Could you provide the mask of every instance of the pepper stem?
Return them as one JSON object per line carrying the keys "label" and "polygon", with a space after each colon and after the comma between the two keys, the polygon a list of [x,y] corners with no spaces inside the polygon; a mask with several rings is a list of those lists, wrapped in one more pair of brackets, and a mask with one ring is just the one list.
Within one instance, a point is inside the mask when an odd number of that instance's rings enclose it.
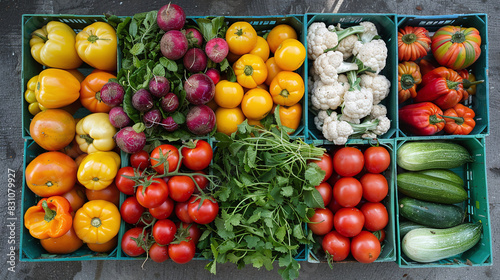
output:
{"label": "pepper stem", "polygon": [[471,81],[467,79],[463,79],[463,88],[466,89],[467,89],[473,86],[484,82],[484,80],[480,80],[472,82]]}
{"label": "pepper stem", "polygon": [[465,121],[463,117],[456,117],[450,116],[440,115],[441,117],[450,119],[454,120],[457,125],[462,125]]}
{"label": "pepper stem", "polygon": [[87,39],[89,42],[94,43],[98,40],[99,40],[99,37],[97,35],[91,34]]}
{"label": "pepper stem", "polygon": [[85,135],[80,135],[80,138],[84,139],[89,145],[92,144],[94,139],[89,135],[87,134]]}
{"label": "pepper stem", "polygon": [[51,222],[54,218],[56,216],[57,212],[49,208],[46,200],[45,199],[42,203],[42,208],[44,209],[45,213],[44,219],[47,223]]}
{"label": "pepper stem", "polygon": [[95,97],[98,102],[102,102],[101,93],[102,92],[98,91],[95,93]]}
{"label": "pepper stem", "polygon": [[93,219],[92,217],[90,224],[92,225],[90,226],[96,227],[96,228],[101,226],[101,224],[102,224],[100,219],[96,217],[94,217]]}
{"label": "pepper stem", "polygon": [[48,37],[46,36],[44,36],[41,34],[35,32],[31,34],[40,38],[45,42],[48,41]]}
{"label": "pepper stem", "polygon": [[253,72],[254,71],[252,66],[248,65],[247,64],[244,68],[244,74],[247,76],[252,76]]}
{"label": "pepper stem", "polygon": [[450,89],[455,89],[459,86],[457,85],[464,83],[462,82],[456,82],[448,80],[446,80],[447,86]]}
{"label": "pepper stem", "polygon": [[401,87],[405,90],[412,88],[415,84],[414,78],[409,74],[403,74],[401,77]]}
{"label": "pepper stem", "polygon": [[437,115],[432,115],[430,116],[429,117],[429,123],[431,124],[435,124],[443,122],[445,122],[445,120],[443,119],[439,119]]}
{"label": "pepper stem", "polygon": [[416,34],[412,33],[408,33],[410,34],[406,34],[402,36],[402,42],[406,44],[410,45],[416,41],[417,39],[417,38]]}

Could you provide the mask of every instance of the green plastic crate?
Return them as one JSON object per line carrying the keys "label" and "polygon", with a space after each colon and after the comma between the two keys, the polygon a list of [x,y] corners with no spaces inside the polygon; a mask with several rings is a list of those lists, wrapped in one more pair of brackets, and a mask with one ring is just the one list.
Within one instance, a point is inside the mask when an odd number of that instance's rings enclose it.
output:
{"label": "green plastic crate", "polygon": [[[56,261],[73,261],[96,260],[116,260],[120,252],[119,246],[111,252],[106,254],[93,252],[85,245],[75,252],[70,254],[65,254],[55,255],[47,253],[40,244],[39,240],[31,236],[28,229],[24,225],[24,214],[29,207],[36,205],[40,198],[36,195],[27,187],[26,182],[25,174],[23,171],[23,181],[21,205],[20,242],[20,249],[19,260],[29,262]],[[23,170],[25,170],[28,164],[35,158],[46,151],[33,141],[29,139],[25,141],[24,150],[24,159]]]}
{"label": "green plastic crate", "polygon": [[[469,195],[469,199],[459,205],[465,208],[468,214],[464,222],[481,222],[483,226],[483,230],[480,241],[472,248],[462,254],[431,263],[419,263],[411,260],[402,253],[401,246],[401,242],[402,238],[399,231],[399,207],[396,207],[396,213],[397,233],[396,237],[398,246],[398,255],[397,262],[400,267],[407,268],[438,267],[454,267],[487,266],[492,265],[492,255],[491,222],[489,212],[488,193],[486,171],[486,153],[484,137],[471,137],[467,138],[446,139],[445,141],[456,143],[465,147],[471,155],[474,161],[457,168],[451,169],[463,179],[465,183],[465,187]],[[414,141],[423,141],[429,139],[422,137],[416,137],[405,140],[398,140],[396,152],[404,143]],[[396,205],[398,205],[398,200],[404,196],[398,193],[396,187],[394,195],[396,198]],[[398,172],[403,172],[404,170],[398,167]],[[441,141],[435,139],[429,141]]]}
{"label": "green plastic crate", "polygon": [[[379,139],[380,146],[385,147],[389,152],[391,156],[391,163],[388,169],[382,173],[386,178],[389,186],[388,195],[382,202],[387,209],[389,216],[389,222],[385,229],[386,233],[386,236],[381,253],[377,260],[374,262],[392,262],[396,261],[396,254],[397,250],[396,245],[396,241],[397,237],[396,232],[396,215],[394,211],[395,205],[394,191],[395,187],[396,166],[395,139]],[[327,262],[326,257],[319,241],[317,244],[308,250],[308,257],[307,261],[311,263],[323,263]],[[363,151],[371,145],[370,141],[358,139],[351,139],[347,146],[360,148]],[[318,140],[313,141],[307,141],[317,146],[321,146],[327,149],[333,149],[342,146],[337,146],[332,144],[328,141]],[[353,263],[357,262],[350,254],[347,259],[338,263]],[[316,241],[320,240],[317,236]]]}
{"label": "green plastic crate", "polygon": [[[484,83],[478,84],[476,93],[472,98],[472,103],[467,105],[475,111],[475,115],[476,126],[469,135],[485,136],[490,134],[489,127],[490,127],[489,112],[489,86],[488,71],[489,67],[488,58],[488,51],[487,14],[461,14],[459,15],[445,15],[425,16],[403,15],[398,15],[398,27],[411,26],[417,26],[426,28],[431,35],[441,27],[449,25],[468,27],[475,27],[480,32],[481,38],[481,54],[477,61],[469,67],[475,75],[477,80],[484,80]],[[457,135],[446,135],[442,130],[437,136],[444,139],[449,139],[462,137]],[[399,137],[414,136],[412,133],[402,131],[399,127]],[[411,101],[406,101],[398,107],[401,107],[411,103]],[[432,52],[429,52],[429,56],[432,56]]]}
{"label": "green plastic crate", "polygon": [[[397,89],[398,80],[397,73],[397,66],[398,62],[397,55],[397,23],[395,14],[308,14],[305,15],[304,34],[305,32],[307,37],[307,29],[313,22],[325,22],[326,25],[336,25],[338,22],[344,28],[359,24],[360,22],[369,21],[373,22],[376,26],[379,34],[385,42],[388,50],[388,54],[385,68],[379,73],[385,76],[391,83],[391,87],[389,95],[380,103],[387,107],[387,116],[391,121],[391,125],[389,131],[380,137],[382,139],[387,139],[396,138],[398,126],[397,101],[398,92]],[[308,134],[307,139],[314,140],[325,140],[322,132],[317,129],[314,123],[315,114],[307,107],[307,124]],[[306,79],[306,92],[308,88]],[[310,67],[312,67],[312,63],[309,61]],[[306,76],[309,74],[306,71]]]}

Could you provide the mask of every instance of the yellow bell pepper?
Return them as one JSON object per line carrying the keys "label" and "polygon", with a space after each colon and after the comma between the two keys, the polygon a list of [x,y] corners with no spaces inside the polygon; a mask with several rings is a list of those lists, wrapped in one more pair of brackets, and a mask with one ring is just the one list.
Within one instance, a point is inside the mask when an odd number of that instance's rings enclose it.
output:
{"label": "yellow bell pepper", "polygon": [[117,39],[115,29],[107,23],[103,22],[96,22],[86,27],[76,35],[76,46],[77,52],[80,58],[92,67],[103,70],[112,71],[116,70],[117,66]]}
{"label": "yellow bell pepper", "polygon": [[116,206],[112,203],[104,200],[91,200],[83,205],[76,213],[74,218],[73,225],[76,233],[79,238],[86,243],[93,243],[102,244],[107,242],[114,238],[119,232],[121,220],[120,212]]}
{"label": "yellow bell pepper", "polygon": [[97,151],[111,151],[116,145],[113,136],[117,133],[117,129],[109,122],[109,114],[105,113],[94,113],[85,117],[78,122],[76,126],[76,140],[81,150],[85,153],[93,153]]}
{"label": "yellow bell pepper", "polygon": [[48,67],[52,67],[64,69],[74,69],[79,67],[82,63],[82,61],[78,55],[75,46],[76,33],[67,24],[57,21],[51,21],[40,29],[34,31],[31,35],[32,36],[30,41],[31,53],[34,59],[41,64]]}
{"label": "yellow bell pepper", "polygon": [[114,152],[105,152],[99,151],[87,155],[82,161],[78,168],[77,174],[77,178],[80,184],[81,184],[88,189],[93,190],[101,190],[112,184],[120,166],[120,156]]}
{"label": "yellow bell pepper", "polygon": [[252,89],[265,82],[268,73],[266,64],[262,58],[256,55],[252,54],[245,54],[236,61],[233,67],[237,80],[240,85],[246,88]]}
{"label": "yellow bell pepper", "polygon": [[301,120],[302,114],[302,107],[300,103],[296,103],[295,105],[288,107],[282,106],[280,105],[279,109],[279,113],[281,124],[286,127],[296,130],[299,126]]}
{"label": "yellow bell pepper", "polygon": [[49,109],[60,108],[68,105],[79,99],[80,95],[80,83],[74,75],[65,70],[52,68],[50,69],[45,69],[39,74],[35,92],[36,96],[36,99],[42,107],[40,108]]}
{"label": "yellow bell pepper", "polygon": [[36,75],[29,80],[26,87],[27,88],[25,92],[25,99],[28,104],[29,104],[28,109],[28,110],[32,115],[36,115],[37,113],[41,112],[41,109],[37,100],[36,99],[36,92],[35,94],[36,87],[38,80],[38,75]]}

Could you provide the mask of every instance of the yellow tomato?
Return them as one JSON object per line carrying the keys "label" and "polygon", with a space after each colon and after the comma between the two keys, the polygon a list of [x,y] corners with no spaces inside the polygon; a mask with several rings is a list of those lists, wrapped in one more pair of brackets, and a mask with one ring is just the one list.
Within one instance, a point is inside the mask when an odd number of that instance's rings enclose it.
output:
{"label": "yellow tomato", "polygon": [[270,93],[273,99],[274,103],[281,105],[287,106],[291,106],[295,104],[300,101],[304,94],[305,90],[304,82],[302,78],[299,74],[289,71],[280,71],[275,77],[272,82],[270,86]]}
{"label": "yellow tomato", "polygon": [[231,82],[226,80],[222,80],[216,84],[215,91],[214,99],[217,105],[224,108],[235,108],[240,104],[244,94],[243,87],[242,89],[241,85],[235,82]]}
{"label": "yellow tomato", "polygon": [[276,26],[268,33],[267,40],[271,52],[275,53],[275,52],[281,43],[286,39],[298,39],[297,34],[295,30],[290,26],[286,24],[281,24]]}
{"label": "yellow tomato", "polygon": [[251,54],[245,54],[236,61],[233,67],[238,83],[242,86],[248,88],[254,88],[258,85],[264,83],[267,77],[267,68],[264,61],[259,56]]}
{"label": "yellow tomato", "polygon": [[250,54],[252,54],[256,55],[260,57],[266,62],[269,57],[270,49],[266,39],[260,36],[258,36],[256,45],[255,46],[250,52]]}
{"label": "yellow tomato", "polygon": [[282,69],[279,68],[274,57],[270,57],[266,62],[266,66],[268,71],[268,75],[266,80],[265,83],[269,86],[274,78]]}
{"label": "yellow tomato", "polygon": [[216,119],[217,131],[225,134],[230,135],[237,130],[237,126],[242,123],[246,119],[243,113],[239,107],[231,108],[224,108],[220,107],[215,111]]}
{"label": "yellow tomato", "polygon": [[282,70],[294,71],[298,69],[303,63],[305,59],[306,55],[306,50],[303,44],[299,41],[295,39],[285,39],[280,45],[276,51],[274,56],[277,64]]}
{"label": "yellow tomato", "polygon": [[232,24],[228,29],[226,33],[226,40],[228,44],[230,52],[237,55],[240,55],[248,53],[253,49],[257,42],[257,34],[255,30],[252,25],[247,22],[240,21]]}
{"label": "yellow tomato", "polygon": [[243,113],[247,118],[255,120],[260,120],[267,116],[271,110],[273,106],[273,101],[271,95],[265,90],[258,88],[254,88],[256,89],[249,90],[244,96],[242,101],[241,106]]}

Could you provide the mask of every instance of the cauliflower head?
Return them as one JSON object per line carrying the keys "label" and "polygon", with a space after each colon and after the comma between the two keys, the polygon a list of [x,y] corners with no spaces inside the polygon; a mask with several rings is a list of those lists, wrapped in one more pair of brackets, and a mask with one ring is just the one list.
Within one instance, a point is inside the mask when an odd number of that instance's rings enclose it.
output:
{"label": "cauliflower head", "polygon": [[373,93],[373,104],[375,105],[379,103],[389,95],[390,91],[391,82],[383,75],[377,75],[371,73],[367,74],[360,75],[360,86],[372,89]]}
{"label": "cauliflower head", "polygon": [[309,58],[313,60],[317,59],[320,55],[324,53],[324,51],[328,49],[333,48],[338,45],[338,37],[336,33],[328,30],[325,23],[321,22],[313,22],[308,28],[307,43],[307,47]]}
{"label": "cauliflower head", "polygon": [[344,100],[342,112],[345,116],[351,119],[361,119],[367,116],[371,113],[373,106],[373,93],[371,89],[362,87],[358,90],[347,91],[344,95]]}
{"label": "cauliflower head", "polygon": [[361,41],[365,43],[368,42],[370,42],[374,37],[378,35],[378,32],[376,27],[374,23],[367,21],[365,22],[361,22],[360,25],[363,26],[365,31],[361,34]]}
{"label": "cauliflower head", "polygon": [[331,115],[326,117],[323,124],[322,129],[323,136],[328,140],[332,142],[337,145],[342,145],[347,142],[348,138],[353,132],[351,125],[345,121],[338,121],[338,117],[336,112],[332,112]]}
{"label": "cauliflower head", "polygon": [[357,41],[354,46],[352,53],[365,65],[363,66],[370,67],[377,74],[384,68],[386,64],[387,55],[388,49],[387,51],[386,43],[380,39],[376,39],[378,40],[373,40],[367,43],[362,43],[361,41]]}
{"label": "cauliflower head", "polygon": [[314,82],[314,86],[312,91],[311,100],[312,106],[317,109],[322,110],[332,109],[333,110],[337,109],[343,101],[343,97],[346,91],[345,86],[341,83],[325,84],[320,80]]}

